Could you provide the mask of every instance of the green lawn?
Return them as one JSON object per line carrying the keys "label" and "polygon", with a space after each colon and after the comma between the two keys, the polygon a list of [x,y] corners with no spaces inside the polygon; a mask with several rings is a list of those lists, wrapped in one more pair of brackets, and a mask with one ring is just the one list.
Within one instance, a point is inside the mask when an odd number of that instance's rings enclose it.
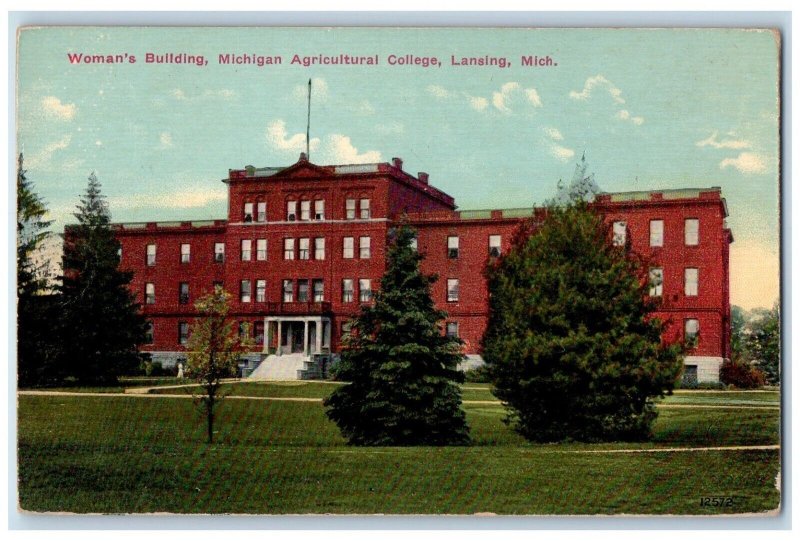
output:
{"label": "green lawn", "polygon": [[118,385],[101,387],[95,386],[90,387],[78,385],[64,385],[53,387],[36,388],[35,390],[55,391],[64,392],[106,393],[123,393],[125,388],[173,385],[180,384],[180,380],[174,377],[143,377],[121,377]]}
{"label": "green lawn", "polygon": [[[474,443],[462,448],[354,448],[346,445],[318,402],[275,402],[259,400],[227,400],[220,409],[216,444],[208,446],[204,442],[204,427],[191,400],[174,398],[19,396],[19,490],[21,507],[26,510],[113,513],[158,511],[208,513],[455,513],[495,512],[501,514],[669,513],[698,514],[762,511],[776,508],[780,497],[773,484],[779,466],[777,450],[615,454],[591,454],[584,451],[605,449],[770,444],[778,443],[778,410],[667,409],[660,411],[653,442],[642,444],[581,444],[535,445],[525,441],[502,424],[503,410],[499,405],[466,405]],[[250,384],[238,385],[240,392],[289,393],[281,396],[305,396],[331,391],[332,384]],[[701,496],[734,496],[733,508],[701,507]]]}

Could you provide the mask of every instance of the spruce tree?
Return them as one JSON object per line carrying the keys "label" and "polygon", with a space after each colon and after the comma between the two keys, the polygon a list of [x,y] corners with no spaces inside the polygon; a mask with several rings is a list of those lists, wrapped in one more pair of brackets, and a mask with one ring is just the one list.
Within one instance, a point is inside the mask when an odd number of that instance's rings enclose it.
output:
{"label": "spruce tree", "polygon": [[652,399],[670,391],[681,371],[680,346],[661,343],[662,323],[651,315],[657,304],[647,298],[648,280],[642,265],[626,248],[612,245],[610,229],[587,202],[574,198],[565,206],[552,205],[521,229],[512,249],[487,270],[490,295],[490,316],[484,340],[484,357],[489,364],[496,396],[507,406],[507,422],[528,439],[541,442],[570,440],[591,441],[636,440],[647,438],[656,415]]}
{"label": "spruce tree", "polygon": [[461,405],[459,382],[463,382],[463,375],[457,368],[462,357],[460,339],[445,336],[441,324],[447,313],[435,309],[430,293],[430,286],[437,277],[421,274],[419,263],[423,257],[410,245],[415,234],[410,228],[403,226],[390,234],[386,271],[372,305],[363,305],[353,325],[353,334],[346,342],[338,372],[339,378],[350,383],[337,389],[324,402],[328,417],[336,423],[347,440],[354,445],[461,445],[469,442],[468,428]]}
{"label": "spruce tree", "polygon": [[42,256],[40,252],[42,245],[50,236],[48,229],[52,222],[45,219],[48,210],[41,198],[35,193],[33,184],[27,177],[21,152],[18,159],[17,186],[17,309],[18,383],[23,386],[45,382],[50,372],[56,340],[52,340],[52,314],[53,296],[47,294],[48,263]]}
{"label": "spruce tree", "polygon": [[67,227],[64,234],[63,275],[61,288],[63,313],[61,321],[63,348],[61,367],[66,376],[71,376],[83,383],[113,383],[121,375],[134,369],[141,362],[136,348],[145,341],[146,322],[129,287],[133,273],[120,271],[119,243],[111,227],[110,211],[101,190],[101,185],[94,173],[89,176],[87,190],[74,214],[78,221],[77,225]]}

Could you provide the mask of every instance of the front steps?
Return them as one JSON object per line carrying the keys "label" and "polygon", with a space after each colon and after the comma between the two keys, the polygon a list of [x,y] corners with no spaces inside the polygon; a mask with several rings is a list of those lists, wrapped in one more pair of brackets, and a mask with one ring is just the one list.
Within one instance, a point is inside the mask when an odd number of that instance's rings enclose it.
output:
{"label": "front steps", "polygon": [[264,356],[257,366],[249,370],[249,375],[243,374],[248,380],[259,381],[304,380],[325,379],[330,365],[330,354],[315,354],[311,356],[307,356],[300,353],[279,355],[272,354]]}

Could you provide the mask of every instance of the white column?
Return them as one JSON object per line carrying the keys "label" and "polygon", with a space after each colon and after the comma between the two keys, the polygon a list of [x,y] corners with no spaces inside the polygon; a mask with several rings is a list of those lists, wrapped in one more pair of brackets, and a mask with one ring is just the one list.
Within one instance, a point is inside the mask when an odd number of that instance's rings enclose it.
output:
{"label": "white column", "polygon": [[271,321],[264,317],[264,336],[263,353],[268,353],[269,343],[270,345],[271,327]]}
{"label": "white column", "polygon": [[309,354],[308,350],[309,340],[309,322],[307,318],[304,321],[303,351],[303,355],[308,356]]}
{"label": "white column", "polygon": [[322,353],[322,333],[323,335],[322,319],[318,318],[315,323],[316,333],[315,338],[316,338],[315,342],[316,352],[318,353]]}
{"label": "white column", "polygon": [[277,345],[276,354],[280,356],[282,352],[281,348],[282,338],[282,324],[281,320],[277,320]]}

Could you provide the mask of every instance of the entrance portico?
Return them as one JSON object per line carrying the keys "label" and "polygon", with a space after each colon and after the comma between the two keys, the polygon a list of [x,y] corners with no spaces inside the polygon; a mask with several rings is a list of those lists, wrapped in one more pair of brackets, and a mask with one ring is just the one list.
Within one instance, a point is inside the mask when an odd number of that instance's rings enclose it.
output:
{"label": "entrance portico", "polygon": [[280,355],[291,354],[301,354],[305,356],[330,352],[331,326],[330,318],[321,316],[266,316],[265,321],[265,330],[264,353]]}

